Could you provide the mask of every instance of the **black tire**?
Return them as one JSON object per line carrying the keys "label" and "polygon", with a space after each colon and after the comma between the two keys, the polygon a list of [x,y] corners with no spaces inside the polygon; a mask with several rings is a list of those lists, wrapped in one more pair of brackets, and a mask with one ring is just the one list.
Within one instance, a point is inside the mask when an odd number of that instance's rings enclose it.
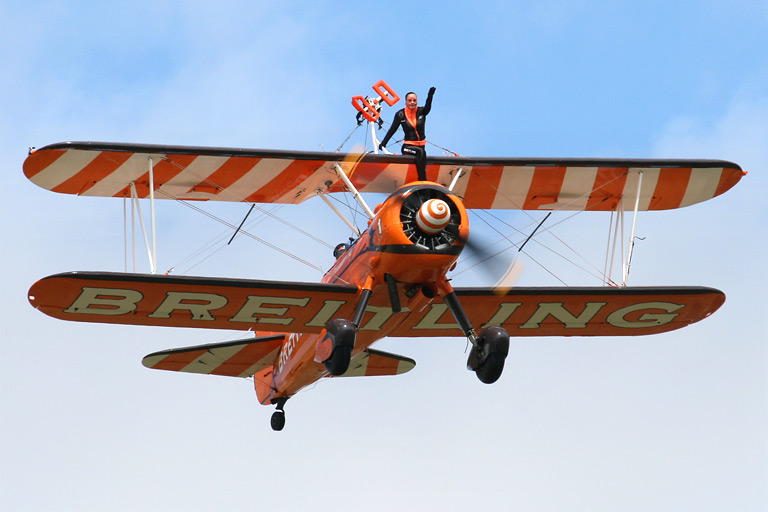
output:
{"label": "black tire", "polygon": [[351,353],[352,347],[345,345],[340,345],[333,349],[330,357],[324,363],[326,369],[331,375],[338,376],[343,374],[348,370],[351,358]]}
{"label": "black tire", "polygon": [[497,381],[500,377],[503,371],[505,360],[505,354],[492,352],[487,356],[485,360],[475,371],[477,376],[480,381],[486,384],[491,384]]}
{"label": "black tire", "polygon": [[280,431],[284,428],[285,424],[285,415],[283,411],[275,411],[271,417],[271,428],[275,431]]}

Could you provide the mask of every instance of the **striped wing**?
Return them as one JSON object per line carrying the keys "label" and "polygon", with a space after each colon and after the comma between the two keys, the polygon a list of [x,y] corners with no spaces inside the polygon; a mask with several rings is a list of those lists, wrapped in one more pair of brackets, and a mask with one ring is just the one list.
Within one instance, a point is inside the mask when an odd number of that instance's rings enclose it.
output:
{"label": "striped wing", "polygon": [[352,359],[348,370],[340,377],[375,376],[396,375],[406,373],[415,367],[415,361],[406,357],[381,351],[370,349],[366,349],[361,352]]}
{"label": "striped wing", "polygon": [[[338,163],[351,175],[352,182],[362,192],[389,193],[417,177],[412,158],[400,155],[365,155],[357,165],[354,156],[338,153],[309,152],[83,142],[69,142],[50,145],[31,152],[24,164],[25,175],[36,184],[51,191],[87,196],[130,197],[132,183],[139,197],[148,197],[150,185],[149,169],[152,165],[155,198],[163,199],[206,200],[271,203],[299,203],[321,192],[342,192],[334,167]],[[635,201],[642,172],[639,211],[679,208],[708,200],[729,190],[746,174],[737,164],[716,160],[515,159],[508,158],[428,157],[427,178],[447,186],[460,173],[454,191],[463,197],[468,208],[499,209],[612,211],[622,199]]]}
{"label": "striped wing", "polygon": [[[286,335],[272,335],[229,342],[166,350],[153,353],[143,357],[142,364],[146,367],[152,369],[245,378],[250,377],[272,366]],[[352,358],[348,371],[338,377],[382,376],[404,374],[415,367],[415,361],[406,357],[367,348]]]}
{"label": "striped wing", "polygon": [[142,363],[146,368],[193,373],[240,377],[249,377],[267,368],[273,364],[286,335],[279,334],[224,343],[212,344],[162,351],[147,355],[143,358]]}

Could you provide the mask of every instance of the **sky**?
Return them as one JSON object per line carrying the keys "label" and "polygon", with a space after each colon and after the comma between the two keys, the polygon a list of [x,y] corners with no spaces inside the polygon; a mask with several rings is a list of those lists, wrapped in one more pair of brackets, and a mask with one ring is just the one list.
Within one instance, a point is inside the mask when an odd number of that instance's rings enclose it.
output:
{"label": "sky", "polygon": [[[586,1],[391,2],[365,5],[346,1],[83,2],[0,0],[0,167],[9,183],[0,202],[0,301],[0,507],[4,510],[465,510],[469,507],[527,511],[755,511],[768,509],[768,354],[764,307],[768,168],[768,4],[761,0],[656,2]],[[367,93],[382,78],[398,93],[437,89],[427,127],[430,142],[463,155],[525,157],[719,158],[736,162],[750,174],[724,196],[680,210],[640,214],[630,285],[703,285],[724,290],[728,301],[714,316],[682,330],[656,336],[625,338],[530,338],[513,340],[503,377],[489,387],[465,369],[465,342],[460,339],[387,339],[375,347],[416,359],[416,369],[402,376],[324,381],[288,401],[286,430],[277,434],[268,427],[272,408],[259,405],[250,380],[146,370],[139,361],[156,350],[236,339],[231,332],[72,323],[49,318],[28,306],[27,290],[39,278],[62,271],[125,269],[122,201],[55,194],[34,186],[21,174],[28,147],[73,140],[334,151],[353,133],[343,150],[365,141],[363,130],[356,130],[350,97]],[[179,203],[158,204],[158,265],[177,274],[317,281],[320,273],[245,236],[223,248],[231,230]],[[599,285],[595,278],[544,249],[567,250],[544,232],[526,259],[520,286],[559,286],[547,269],[569,285]],[[575,251],[602,269],[609,218],[605,214],[587,213],[563,221],[552,230]],[[256,217],[248,230],[325,269],[332,264],[331,250],[270,219]],[[334,245],[348,236],[347,228],[318,200],[274,210],[285,219]],[[207,211],[237,225],[248,205],[202,205]],[[542,218],[517,212],[494,212],[505,222],[521,228]],[[486,285],[488,277],[472,270],[456,276],[455,286]],[[494,232],[475,220],[477,235],[493,240]]]}

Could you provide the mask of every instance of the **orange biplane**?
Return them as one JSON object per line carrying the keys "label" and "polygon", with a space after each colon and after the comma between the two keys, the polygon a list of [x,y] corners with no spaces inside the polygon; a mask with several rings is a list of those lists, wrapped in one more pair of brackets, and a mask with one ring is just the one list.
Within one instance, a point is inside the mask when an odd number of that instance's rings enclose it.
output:
{"label": "orange biplane", "polygon": [[[259,402],[278,406],[271,419],[272,429],[281,430],[285,424],[284,406],[287,399],[321,378],[402,374],[415,366],[414,360],[369,348],[383,337],[466,336],[472,347],[467,365],[485,383],[495,382],[502,374],[511,336],[629,336],[661,333],[684,327],[714,313],[726,299],[722,291],[704,287],[569,287],[453,288],[446,276],[469,241],[468,209],[500,209],[617,211],[630,203],[635,212],[683,207],[710,199],[732,188],[746,172],[733,162],[705,160],[645,160],[428,157],[427,182],[415,181],[416,171],[410,156],[370,153],[353,158],[341,153],[305,152],[81,142],[66,142],[31,150],[23,169],[30,181],[50,191],[87,196],[298,204],[312,197],[351,191],[369,215],[368,227],[350,243],[337,245],[335,262],[319,284],[129,273],[73,272],[44,277],[29,289],[30,304],[51,317],[74,321],[252,331],[247,339],[155,352],[142,359],[148,368],[239,377],[253,377]],[[370,123],[378,120],[377,100],[355,97],[356,107]],[[372,192],[390,195],[371,212],[360,194]]]}

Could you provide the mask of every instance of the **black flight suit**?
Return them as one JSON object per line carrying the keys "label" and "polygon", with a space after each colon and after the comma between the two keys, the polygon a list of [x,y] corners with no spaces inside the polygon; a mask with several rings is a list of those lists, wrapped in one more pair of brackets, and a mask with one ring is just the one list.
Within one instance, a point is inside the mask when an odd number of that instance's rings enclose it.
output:
{"label": "black flight suit", "polygon": [[403,128],[404,136],[404,142],[402,148],[402,154],[415,155],[418,179],[425,182],[426,178],[425,124],[426,118],[430,111],[435,88],[431,87],[425,105],[416,109],[416,124],[414,127],[408,120],[405,113],[405,109],[401,109],[395,114],[394,119],[387,133],[379,146],[380,150],[384,147],[400,126]]}

